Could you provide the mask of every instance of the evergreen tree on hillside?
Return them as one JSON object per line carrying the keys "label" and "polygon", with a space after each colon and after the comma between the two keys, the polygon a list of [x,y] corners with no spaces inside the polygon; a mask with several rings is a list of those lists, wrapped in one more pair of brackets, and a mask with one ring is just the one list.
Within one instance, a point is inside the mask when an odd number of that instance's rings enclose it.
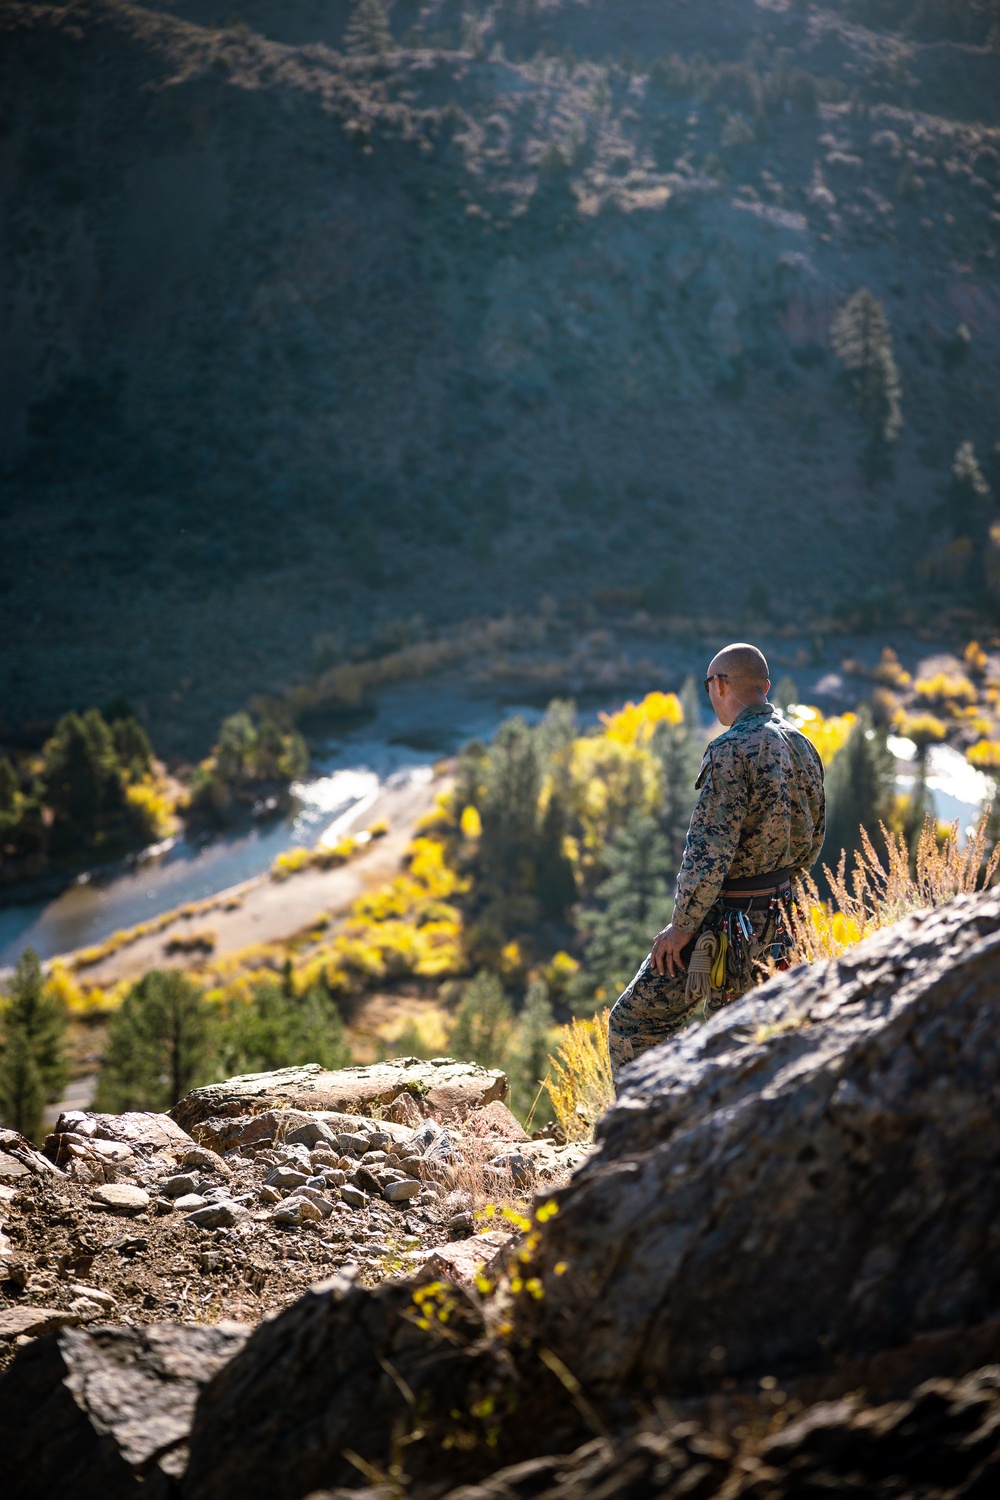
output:
{"label": "evergreen tree on hillside", "polygon": [[511,1089],[510,1107],[524,1119],[535,1101],[541,1082],[549,1072],[549,1056],[553,1043],[552,1034],[555,1023],[546,983],[541,979],[535,979],[528,987],[520,1014],[516,1043],[508,1065],[508,1073]]}
{"label": "evergreen tree on hillside", "polygon": [[121,767],[132,780],[141,780],[151,769],[153,755],[151,743],[144,729],[133,716],[129,715],[112,720],[110,725],[116,755]]}
{"label": "evergreen tree on hillside", "polygon": [[363,55],[382,54],[392,49],[393,40],[387,14],[381,0],[359,0],[345,30],[344,43],[347,52],[352,55]]}
{"label": "evergreen tree on hillside", "polygon": [[512,1008],[498,975],[482,969],[466,987],[449,1040],[449,1050],[456,1058],[477,1062],[486,1067],[502,1067],[508,1055],[514,1025]]}
{"label": "evergreen tree on hillside", "polygon": [[833,760],[826,778],[827,806],[827,829],[817,874],[825,864],[836,873],[842,850],[847,853],[847,869],[851,868],[854,854],[861,846],[861,827],[865,829],[877,848],[880,842],[879,823],[888,821],[895,791],[896,762],[887,746],[885,731],[875,729],[869,708],[865,705],[859,709],[856,723],[843,747]]}
{"label": "evergreen tree on hillside", "polygon": [[865,457],[866,467],[871,477],[880,477],[888,470],[888,447],[897,437],[902,426],[901,393],[898,371],[894,359],[889,323],[882,304],[866,287],[851,295],[834,319],[831,330],[833,347],[845,370],[867,435]]}
{"label": "evergreen tree on hillside", "polygon": [[194,1087],[208,1080],[213,1071],[214,1012],[199,986],[180,970],[153,971],[145,975],[133,988],[110,1022],[107,1044],[94,1107],[109,1112],[168,1109]]}
{"label": "evergreen tree on hillside", "polygon": [[0,1025],[3,1039],[0,1054],[0,1116],[5,1124],[34,1139],[39,1137],[44,1106],[60,1097],[69,1076],[64,1044],[66,1025],[65,1007],[60,999],[44,994],[45,978],[37,955],[29,948],[21,956],[0,1011]]}
{"label": "evergreen tree on hillside", "polygon": [[659,823],[669,848],[671,877],[679,870],[692,811],[697,797],[695,786],[705,748],[696,686],[693,678],[688,678],[680,695],[685,717],[678,725],[663,720],[657,727],[652,740],[652,748],[661,765],[663,792],[659,815]]}
{"label": "evergreen tree on hillside", "polygon": [[948,509],[953,537],[971,537],[978,542],[986,531],[992,512],[992,493],[979,465],[972,442],[967,439],[959,445],[954,456],[948,493]]}
{"label": "evergreen tree on hillside", "polygon": [[0,820],[6,818],[11,819],[16,818],[19,811],[20,797],[20,786],[17,774],[9,758],[4,756],[0,761]]}
{"label": "evergreen tree on hillside", "polygon": [[484,790],[480,807],[482,826],[480,856],[486,881],[498,896],[534,887],[536,876],[538,803],[541,786],[541,766],[532,732],[521,718],[514,718],[501,725],[489,747],[484,774]]}
{"label": "evergreen tree on hillside", "polygon": [[577,926],[589,935],[582,970],[573,982],[570,991],[574,1012],[587,1015],[604,1004],[612,1004],[634,975],[651,946],[653,937],[668,921],[671,895],[669,884],[673,863],[670,848],[654,817],[636,813],[615,836],[603,855],[608,874],[595,891],[595,905],[582,912]]}
{"label": "evergreen tree on hillside", "polygon": [[70,712],[61,719],[43,751],[43,800],[53,814],[52,834],[54,847],[74,848],[81,842],[93,843],[120,819],[126,808],[124,784],[112,733],[98,710],[92,708],[82,715]]}
{"label": "evergreen tree on hillside", "polygon": [[560,919],[576,898],[576,885],[573,867],[564,850],[566,819],[561,800],[554,792],[550,797],[539,831],[536,867],[538,903],[543,915]]}
{"label": "evergreen tree on hillside", "polygon": [[314,1062],[332,1070],[350,1065],[351,1053],[340,1012],[326,990],[317,985],[299,996],[290,985],[267,982],[256,986],[248,1002],[236,1001],[228,1020],[220,1026],[217,1042],[221,1068],[227,1075],[262,1071]]}

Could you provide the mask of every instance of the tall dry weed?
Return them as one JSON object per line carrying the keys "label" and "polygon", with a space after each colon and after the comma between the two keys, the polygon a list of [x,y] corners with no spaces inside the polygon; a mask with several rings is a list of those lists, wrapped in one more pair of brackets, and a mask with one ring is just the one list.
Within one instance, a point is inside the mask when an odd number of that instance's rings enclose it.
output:
{"label": "tall dry weed", "polygon": [[561,1032],[556,1054],[550,1057],[550,1073],[545,1082],[557,1118],[568,1140],[583,1140],[591,1137],[595,1123],[614,1101],[614,1092],[608,1043],[609,1008],[589,1019],[574,1018]]}
{"label": "tall dry weed", "polygon": [[1000,844],[988,853],[987,827],[991,810],[987,805],[964,849],[959,844],[959,825],[957,819],[942,832],[928,814],[918,841],[912,872],[906,839],[880,825],[886,851],[881,857],[862,828],[862,848],[849,878],[846,869],[846,855],[842,852],[836,875],[824,866],[833,897],[824,903],[814,882],[808,875],[799,885],[791,923],[795,961],[812,962],[834,958],[875,931],[898,922],[910,912],[941,906],[959,895],[971,893],[990,884],[1000,862]]}

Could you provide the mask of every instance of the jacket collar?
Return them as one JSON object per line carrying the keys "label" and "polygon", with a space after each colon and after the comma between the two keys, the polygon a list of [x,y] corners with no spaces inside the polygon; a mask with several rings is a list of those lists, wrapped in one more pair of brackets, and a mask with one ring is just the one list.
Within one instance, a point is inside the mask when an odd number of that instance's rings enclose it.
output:
{"label": "jacket collar", "polygon": [[775,711],[774,706],[766,700],[759,704],[752,704],[742,709],[733,722],[732,727],[755,716],[771,716]]}

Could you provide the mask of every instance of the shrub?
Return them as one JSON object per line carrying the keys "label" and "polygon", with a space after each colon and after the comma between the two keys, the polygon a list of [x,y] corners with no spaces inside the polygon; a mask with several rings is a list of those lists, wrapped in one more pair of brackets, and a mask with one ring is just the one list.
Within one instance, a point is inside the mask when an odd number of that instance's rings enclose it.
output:
{"label": "shrub", "polygon": [[962,674],[939,672],[928,678],[918,678],[915,683],[916,696],[920,699],[949,708],[974,705],[977,700],[977,692],[970,680]]}
{"label": "shrub", "polygon": [[28,948],[18,961],[9,988],[0,1005],[3,1038],[0,1053],[0,1116],[7,1125],[34,1139],[39,1137],[44,1106],[60,1097],[69,1075],[64,1045],[66,1026],[66,1009],[60,997],[47,988],[38,956]]}
{"label": "shrub", "polygon": [[559,1034],[555,1055],[550,1057],[550,1070],[546,1085],[556,1116],[567,1138],[573,1140],[590,1138],[596,1122],[615,1099],[608,1046],[608,1022],[610,1011],[606,1009],[591,1019],[574,1018]]}

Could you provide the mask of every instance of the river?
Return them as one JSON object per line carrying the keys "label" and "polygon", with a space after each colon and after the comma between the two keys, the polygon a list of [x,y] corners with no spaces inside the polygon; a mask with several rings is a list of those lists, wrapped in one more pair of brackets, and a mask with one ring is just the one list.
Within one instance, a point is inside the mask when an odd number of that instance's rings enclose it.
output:
{"label": "river", "polygon": [[[29,945],[44,959],[90,944],[187,902],[201,900],[265,872],[282,850],[335,837],[339,827],[362,823],[382,788],[414,775],[426,775],[434,760],[452,754],[471,738],[489,739],[502,720],[520,712],[531,723],[541,715],[539,706],[475,694],[459,686],[406,683],[383,692],[372,714],[356,725],[314,743],[310,777],[294,786],[291,806],[285,815],[264,810],[244,828],[198,841],[186,837],[83,876],[54,898],[0,908],[0,967],[11,966]],[[963,829],[973,821],[990,785],[958,752],[943,746],[931,750],[927,784],[939,818],[958,818]],[[591,700],[580,712],[581,723],[594,722],[599,708],[617,709],[624,695],[609,690],[606,704]],[[900,790],[907,790],[913,779],[905,742],[896,741]]]}

